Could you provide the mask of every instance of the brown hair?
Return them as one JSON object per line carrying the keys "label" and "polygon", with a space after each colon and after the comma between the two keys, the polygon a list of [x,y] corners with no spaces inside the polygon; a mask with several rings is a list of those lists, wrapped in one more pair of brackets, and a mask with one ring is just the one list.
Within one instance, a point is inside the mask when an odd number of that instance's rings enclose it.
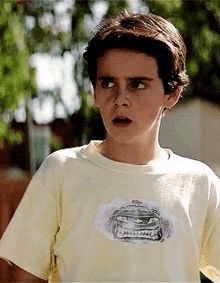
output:
{"label": "brown hair", "polygon": [[112,49],[123,48],[133,50],[144,53],[157,59],[159,71],[159,76],[162,80],[165,92],[166,93],[176,90],[179,86],[186,87],[189,82],[185,67],[186,51],[186,47],[180,34],[173,24],[161,17],[150,13],[145,15],[141,14],[131,14],[126,11],[124,11],[118,15],[100,24],[91,40],[89,42],[83,56],[87,63],[89,76],[94,87],[96,83],[97,69],[97,59],[103,55],[107,49]]}

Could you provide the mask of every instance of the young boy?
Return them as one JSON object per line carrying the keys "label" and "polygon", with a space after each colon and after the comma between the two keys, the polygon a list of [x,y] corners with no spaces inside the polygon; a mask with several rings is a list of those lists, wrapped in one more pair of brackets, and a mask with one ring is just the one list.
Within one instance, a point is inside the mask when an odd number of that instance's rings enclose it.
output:
{"label": "young boy", "polygon": [[200,282],[199,270],[213,281],[220,283],[220,181],[212,171],[203,163],[178,156],[168,149],[161,148],[158,137],[161,119],[167,109],[171,109],[177,102],[184,88],[188,83],[185,67],[185,46],[179,33],[171,23],[160,17],[152,14],[144,15],[124,12],[100,25],[95,35],[89,43],[84,55],[93,87],[95,104],[99,109],[108,135],[104,141],[91,141],[89,145],[57,151],[48,157],[34,177],[16,213],[1,240],[0,247],[0,256],[15,264],[18,274],[16,281],[81,282]]}

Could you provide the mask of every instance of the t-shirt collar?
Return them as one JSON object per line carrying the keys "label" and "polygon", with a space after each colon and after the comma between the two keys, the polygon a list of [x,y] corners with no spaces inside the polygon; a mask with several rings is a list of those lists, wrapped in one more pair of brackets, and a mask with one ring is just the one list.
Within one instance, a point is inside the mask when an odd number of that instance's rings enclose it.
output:
{"label": "t-shirt collar", "polygon": [[104,156],[99,152],[97,148],[98,144],[102,142],[97,140],[92,140],[88,145],[84,147],[82,153],[84,157],[92,162],[97,164],[99,166],[106,168],[107,170],[127,173],[132,174],[142,174],[140,175],[147,174],[164,174],[170,171],[170,167],[172,162],[173,152],[169,149],[165,149],[169,155],[169,159],[160,161],[156,161],[150,162],[150,164],[143,165],[139,165],[120,162],[112,160]]}

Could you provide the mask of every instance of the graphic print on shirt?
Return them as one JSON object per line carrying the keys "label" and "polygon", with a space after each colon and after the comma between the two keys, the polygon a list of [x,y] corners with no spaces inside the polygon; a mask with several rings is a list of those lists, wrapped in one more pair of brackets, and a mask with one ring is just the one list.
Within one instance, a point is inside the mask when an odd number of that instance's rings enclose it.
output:
{"label": "graphic print on shirt", "polygon": [[133,200],[129,203],[119,199],[115,199],[112,203],[102,206],[97,217],[95,221],[97,228],[109,238],[116,240],[127,242],[138,243],[145,243],[162,242],[166,239],[172,236],[174,229],[172,218],[168,216],[165,212],[152,202],[148,202],[140,200]]}

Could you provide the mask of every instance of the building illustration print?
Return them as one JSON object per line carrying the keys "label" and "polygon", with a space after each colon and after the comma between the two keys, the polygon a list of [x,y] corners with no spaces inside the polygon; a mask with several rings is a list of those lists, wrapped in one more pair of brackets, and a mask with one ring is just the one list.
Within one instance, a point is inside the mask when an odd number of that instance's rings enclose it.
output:
{"label": "building illustration print", "polygon": [[174,231],[174,227],[172,217],[165,215],[164,211],[157,206],[151,202],[147,202],[140,200],[133,200],[130,202],[126,202],[120,199],[116,199],[110,204],[102,206],[97,217],[96,218],[95,222],[98,229],[109,238],[113,240],[117,240],[126,242],[137,243],[145,243],[162,242],[167,239],[171,237]]}

